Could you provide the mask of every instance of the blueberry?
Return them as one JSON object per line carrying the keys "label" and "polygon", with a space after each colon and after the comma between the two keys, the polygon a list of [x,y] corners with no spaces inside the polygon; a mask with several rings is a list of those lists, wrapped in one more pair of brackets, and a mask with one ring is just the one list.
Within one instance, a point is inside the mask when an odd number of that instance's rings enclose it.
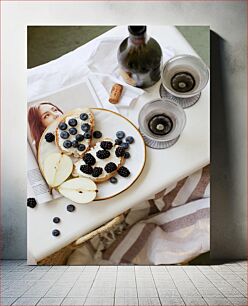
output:
{"label": "blueberry", "polygon": [[76,135],[77,133],[77,129],[75,128],[71,128],[70,127],[69,132],[71,135]]}
{"label": "blueberry", "polygon": [[56,237],[60,235],[60,231],[56,229],[52,231],[52,235]]}
{"label": "blueberry", "polygon": [[125,137],[125,133],[123,131],[119,131],[116,133],[116,137],[119,139],[123,139]]}
{"label": "blueberry", "polygon": [[99,131],[94,131],[93,136],[94,138],[98,139],[102,137],[102,133]]}
{"label": "blueberry", "polygon": [[60,222],[60,218],[58,217],[54,217],[53,220],[54,223],[59,223]]}
{"label": "blueberry", "polygon": [[66,130],[67,128],[67,124],[64,122],[60,122],[58,126],[60,130]]}
{"label": "blueberry", "polygon": [[67,131],[63,131],[60,133],[60,137],[63,139],[67,139],[69,137],[69,133]]}
{"label": "blueberry", "polygon": [[77,120],[73,118],[69,120],[68,123],[69,125],[73,127],[77,125]]}
{"label": "blueberry", "polygon": [[35,208],[35,207],[37,204],[36,200],[34,199],[36,198],[28,198],[27,201],[27,206],[31,208]]}
{"label": "blueberry", "polygon": [[130,158],[130,153],[129,152],[125,152],[124,157],[126,159]]}
{"label": "blueberry", "polygon": [[74,205],[71,204],[67,206],[67,210],[68,212],[72,212],[76,209]]}
{"label": "blueberry", "polygon": [[72,142],[72,146],[73,148],[77,148],[78,147],[78,143],[77,140],[73,140]]}
{"label": "blueberry", "polygon": [[75,138],[76,140],[80,142],[84,140],[84,136],[81,134],[77,134]]}
{"label": "blueberry", "polygon": [[85,146],[84,144],[80,144],[77,149],[80,151],[84,151],[86,147]]}
{"label": "blueberry", "polygon": [[81,125],[81,129],[85,132],[88,132],[90,129],[90,125],[87,123],[85,123]]}
{"label": "blueberry", "polygon": [[129,137],[125,137],[127,138],[125,139],[127,143],[132,144],[134,142],[134,138],[131,136],[127,136]]}
{"label": "blueberry", "polygon": [[51,141],[52,143],[55,139],[55,137],[53,133],[47,133],[45,136],[45,140],[50,143]]}
{"label": "blueberry", "polygon": [[65,140],[63,144],[64,148],[70,148],[72,146],[72,142],[69,140]]}
{"label": "blueberry", "polygon": [[124,142],[120,145],[120,146],[124,148],[124,149],[128,149],[129,148],[129,144]]}
{"label": "blueberry", "polygon": [[84,134],[85,139],[90,139],[91,137],[91,133],[88,132]]}
{"label": "blueberry", "polygon": [[116,145],[120,145],[122,142],[122,140],[120,139],[115,139],[115,143]]}
{"label": "blueberry", "polygon": [[116,184],[118,181],[116,177],[112,177],[111,176],[110,181],[112,184]]}
{"label": "blueberry", "polygon": [[88,119],[88,115],[86,113],[82,113],[81,115],[80,113],[80,119],[85,121],[86,120]]}

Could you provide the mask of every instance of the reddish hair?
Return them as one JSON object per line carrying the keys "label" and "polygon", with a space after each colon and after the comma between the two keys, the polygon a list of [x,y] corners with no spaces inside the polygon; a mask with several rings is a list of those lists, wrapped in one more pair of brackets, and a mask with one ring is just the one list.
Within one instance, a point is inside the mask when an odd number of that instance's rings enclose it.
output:
{"label": "reddish hair", "polygon": [[33,138],[35,142],[36,150],[38,150],[38,147],[41,136],[45,130],[47,128],[43,126],[40,115],[39,110],[40,105],[50,105],[57,108],[59,112],[60,111],[63,115],[63,112],[55,105],[49,102],[43,102],[38,105],[32,106],[31,106],[28,111],[28,122],[32,138]]}

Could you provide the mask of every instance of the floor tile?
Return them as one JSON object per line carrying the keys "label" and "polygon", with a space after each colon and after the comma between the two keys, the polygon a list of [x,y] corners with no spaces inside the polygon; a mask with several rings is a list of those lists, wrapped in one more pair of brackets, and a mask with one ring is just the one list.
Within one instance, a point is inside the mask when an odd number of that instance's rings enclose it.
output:
{"label": "floor tile", "polygon": [[70,306],[68,305],[73,306],[71,305],[75,306],[73,305],[83,306],[85,302],[86,299],[84,298],[65,298],[62,303],[61,305],[66,305]]}
{"label": "floor tile", "polygon": [[158,295],[157,291],[155,287],[147,288],[142,287],[138,287],[137,289],[138,293],[138,297],[157,297]]}
{"label": "floor tile", "polygon": [[121,297],[117,297],[116,296],[114,305],[125,306],[123,305],[127,306],[129,305],[131,306],[138,305],[138,298],[127,298]]}
{"label": "floor tile", "polygon": [[115,297],[124,297],[128,298],[137,297],[137,292],[136,288],[123,288],[119,287],[121,288],[116,288],[115,295]]}
{"label": "floor tile", "polygon": [[38,298],[36,297],[29,297],[31,298],[26,297],[22,297],[18,299],[12,304],[15,305],[22,305],[27,306],[36,305],[40,299],[38,296]]}
{"label": "floor tile", "polygon": [[63,298],[42,298],[38,303],[37,305],[41,305],[48,306],[55,305],[57,306],[61,304],[63,300]]}
{"label": "floor tile", "polygon": [[114,298],[87,298],[84,305],[91,306],[101,306],[103,305],[110,306],[114,304]]}
{"label": "floor tile", "polygon": [[201,298],[197,297],[183,297],[183,299],[186,305],[198,306],[207,305],[207,304],[204,299],[200,297]]}
{"label": "floor tile", "polygon": [[184,301],[180,298],[176,298],[162,297],[164,298],[160,298],[161,304],[162,306],[181,305],[185,305]]}
{"label": "floor tile", "polygon": [[11,305],[13,303],[14,303],[17,298],[15,297],[11,297],[13,298],[8,297],[4,298],[6,297],[1,297],[0,300],[0,305],[4,306]]}
{"label": "floor tile", "polygon": [[247,298],[228,298],[229,301],[234,305],[240,305],[238,306],[248,305],[248,301]]}
{"label": "floor tile", "polygon": [[228,299],[223,297],[224,298],[204,298],[208,305],[213,306],[218,306],[216,305],[221,306],[232,305],[231,303]]}
{"label": "floor tile", "polygon": [[139,306],[147,306],[151,305],[152,306],[160,306],[161,304],[159,298],[138,298]]}
{"label": "floor tile", "polygon": [[176,289],[161,288],[157,288],[158,293],[159,297],[180,297],[180,295],[177,289],[175,288]]}

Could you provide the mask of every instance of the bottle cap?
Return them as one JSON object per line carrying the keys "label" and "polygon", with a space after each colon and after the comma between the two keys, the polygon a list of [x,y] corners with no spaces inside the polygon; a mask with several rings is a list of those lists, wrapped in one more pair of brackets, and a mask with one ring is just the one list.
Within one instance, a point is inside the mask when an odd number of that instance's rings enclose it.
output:
{"label": "bottle cap", "polygon": [[137,36],[142,35],[146,32],[146,26],[128,26],[128,30],[130,34]]}

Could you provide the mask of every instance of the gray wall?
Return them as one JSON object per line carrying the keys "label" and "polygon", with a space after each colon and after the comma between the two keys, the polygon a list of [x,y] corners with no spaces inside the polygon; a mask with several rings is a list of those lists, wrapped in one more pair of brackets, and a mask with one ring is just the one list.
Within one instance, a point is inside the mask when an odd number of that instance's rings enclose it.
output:
{"label": "gray wall", "polygon": [[[126,24],[135,23],[158,24],[197,25],[210,25],[212,30],[211,41],[212,47],[211,76],[212,92],[211,103],[212,133],[211,148],[212,180],[211,192],[212,196],[211,208],[211,254],[214,259],[237,259],[246,258],[246,147],[246,96],[246,2],[238,1],[180,2],[167,1],[150,3],[138,2],[119,3],[111,2],[90,4],[82,2],[72,4],[62,3],[35,3],[24,2],[2,3],[3,25],[3,105],[2,122],[4,127],[2,131],[3,142],[2,151],[2,224],[4,233],[3,250],[3,258],[26,258],[26,252],[26,190],[25,163],[26,156],[25,147],[25,99],[13,99],[13,92],[25,98],[25,52],[26,36],[24,24],[52,24],[72,24],[70,17],[74,20],[74,24]],[[10,118],[9,114],[15,114],[15,124],[12,128],[12,135],[19,132],[18,137],[10,138],[7,124]],[[16,100],[16,109],[9,104]],[[23,107],[19,105],[20,111],[17,106],[18,103],[23,103]]]}

